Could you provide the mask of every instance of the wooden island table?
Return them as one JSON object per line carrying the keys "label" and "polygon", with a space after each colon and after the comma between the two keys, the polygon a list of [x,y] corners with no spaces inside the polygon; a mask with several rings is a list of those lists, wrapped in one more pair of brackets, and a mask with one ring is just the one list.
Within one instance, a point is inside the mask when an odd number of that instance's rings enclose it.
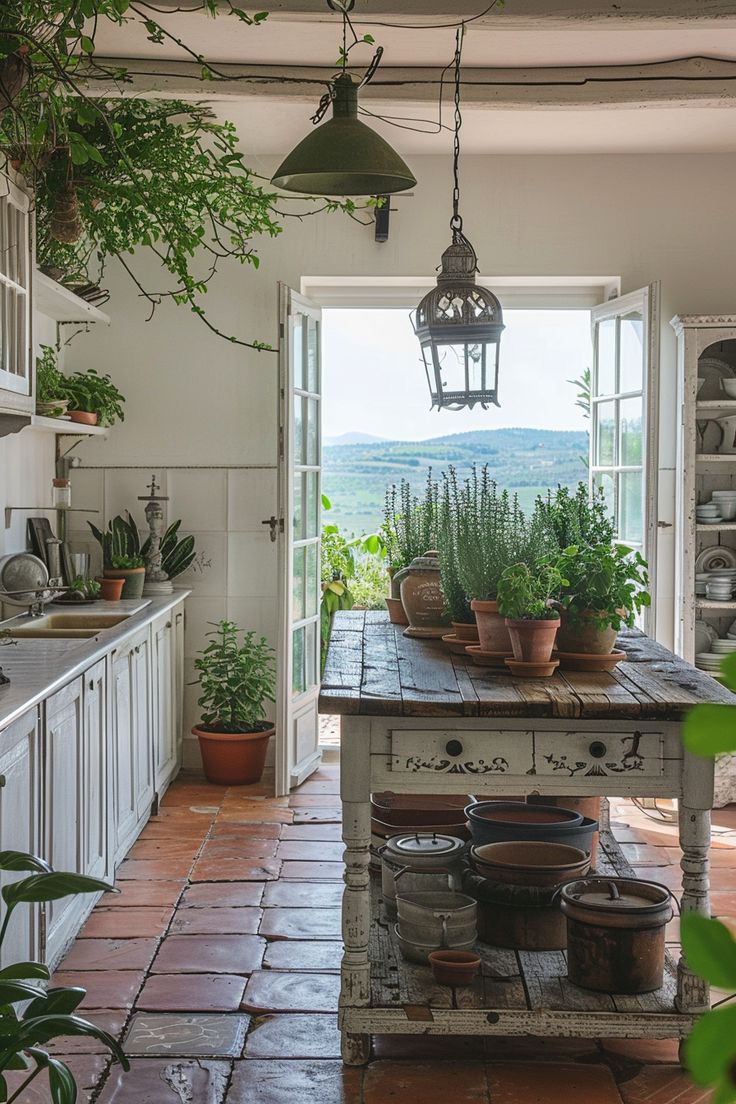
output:
{"label": "wooden island table", "polygon": [[[690,756],[681,745],[681,719],[696,702],[735,702],[720,684],[637,631],[620,635],[617,646],[628,656],[610,675],[558,671],[549,679],[521,679],[450,655],[441,641],[409,639],[380,612],[344,611],[335,617],[320,699],[320,713],[341,715],[341,783],[345,872],[340,1020],[344,1062],[357,1065],[368,1061],[372,1034],[412,1033],[682,1038],[709,1004],[709,986],[668,954],[664,986],[654,993],[635,996],[584,991],[568,982],[565,953],[512,951],[479,944],[483,973],[472,987],[453,989],[436,986],[428,968],[405,962],[380,907],[380,880],[370,874],[371,792],[436,793],[530,794],[671,797],[678,798],[682,877],[681,909],[709,914],[708,863],[714,762]],[[598,873],[633,874],[611,834],[603,831],[597,864]]]}

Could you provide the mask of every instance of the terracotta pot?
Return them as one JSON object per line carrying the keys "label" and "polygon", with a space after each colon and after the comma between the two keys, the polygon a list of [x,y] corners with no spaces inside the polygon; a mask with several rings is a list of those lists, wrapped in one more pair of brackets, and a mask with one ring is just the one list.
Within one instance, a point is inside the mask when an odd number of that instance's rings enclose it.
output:
{"label": "terracotta pot", "polygon": [[[596,822],[600,822],[600,813],[602,798],[598,796],[589,797],[571,796],[530,795],[526,798],[529,804],[540,804],[548,807],[552,806],[574,811]],[[599,831],[596,830],[592,835],[590,848],[591,856],[591,861],[594,867],[599,839]]]}
{"label": "terracotta pot", "polygon": [[448,622],[445,613],[445,603],[440,580],[439,561],[438,552],[428,551],[425,555],[416,557],[408,567],[397,573],[392,583],[393,587],[399,580],[401,601],[409,621],[409,625],[404,635],[429,638],[438,638],[446,633]]}
{"label": "terracotta pot", "polygon": [[502,842],[472,846],[471,851],[473,862],[479,874],[498,883],[543,887],[556,886],[574,878],[579,878],[587,874],[590,868],[591,856],[582,849],[552,842],[526,840]]}
{"label": "terracotta pot", "polygon": [[198,737],[205,775],[210,783],[221,785],[240,785],[259,782],[263,774],[269,739],[275,734],[275,728],[267,721],[260,729],[245,733],[212,732],[205,727],[195,726],[191,732]]}
{"label": "terracotta pot", "polygon": [[484,652],[511,653],[511,642],[508,629],[504,619],[498,612],[498,602],[489,600],[472,599],[471,608],[475,615],[480,646]]}
{"label": "terracotta pot", "polygon": [[480,958],[472,952],[453,950],[437,950],[430,953],[428,958],[435,981],[439,984],[449,986],[462,986],[471,984],[479,970],[481,963]]}
{"label": "terracotta pot", "polygon": [[452,621],[451,624],[458,641],[467,644],[477,644],[479,639],[477,623],[473,622],[469,623],[464,623]]}
{"label": "terracotta pot", "polygon": [[523,619],[519,620],[507,619],[505,623],[510,635],[514,658],[519,661],[531,663],[545,663],[550,660],[560,622],[559,618],[541,620]]}
{"label": "terracotta pot", "polygon": [[389,621],[393,624],[401,625],[405,626],[409,625],[409,621],[400,598],[387,597],[385,600],[389,616]]}
{"label": "terracotta pot", "polygon": [[122,579],[124,584],[122,591],[122,599],[136,599],[142,596],[145,579],[145,567],[138,567],[127,569],[118,569],[112,568],[104,570],[104,577],[110,579]]}
{"label": "terracotta pot", "polygon": [[600,628],[597,620],[601,615],[591,611],[585,611],[581,617],[572,622],[568,614],[563,611],[557,641],[558,649],[563,652],[570,653],[610,654],[613,650],[617,636],[617,631],[610,626]]}
{"label": "terracotta pot", "polygon": [[97,576],[97,580],[100,584],[101,589],[100,595],[103,600],[110,601],[120,601],[125,583],[124,578],[110,578]]}
{"label": "terracotta pot", "polygon": [[98,419],[98,414],[86,411],[72,410],[67,412],[71,420],[78,423],[92,426],[97,425]]}

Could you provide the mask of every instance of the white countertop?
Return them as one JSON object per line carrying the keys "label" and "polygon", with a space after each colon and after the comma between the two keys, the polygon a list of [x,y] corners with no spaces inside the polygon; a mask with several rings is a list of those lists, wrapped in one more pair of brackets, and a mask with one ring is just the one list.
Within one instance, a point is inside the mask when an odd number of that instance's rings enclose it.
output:
{"label": "white countertop", "polygon": [[[84,639],[51,639],[17,638],[15,643],[0,645],[0,666],[11,683],[0,686],[0,731],[106,655],[122,641],[191,594],[187,588],[175,588],[172,594],[150,598],[112,602],[103,601],[93,606],[77,607],[79,613],[130,614],[121,624],[100,631],[96,636]],[[0,631],[33,623],[26,614],[0,622]],[[46,609],[47,613],[72,613],[69,604],[56,605],[52,603]]]}

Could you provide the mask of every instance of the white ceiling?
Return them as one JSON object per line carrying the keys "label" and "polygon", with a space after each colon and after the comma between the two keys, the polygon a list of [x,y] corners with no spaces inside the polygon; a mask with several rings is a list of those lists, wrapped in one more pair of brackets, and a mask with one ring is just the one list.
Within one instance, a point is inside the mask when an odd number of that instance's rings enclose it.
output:
{"label": "white ceiling", "polygon": [[[736,107],[674,107],[511,110],[467,107],[464,111],[463,150],[467,153],[507,153],[736,152]],[[465,66],[512,66],[630,64],[700,55],[736,60],[736,27],[681,26],[609,28],[608,24],[561,30],[503,28],[502,18],[492,27],[469,25],[462,59]],[[334,65],[340,38],[338,18],[269,17],[260,27],[248,27],[229,16],[212,20],[197,12],[159,16],[165,26],[211,61],[277,65]],[[294,145],[310,126],[309,118],[320,92],[315,88],[314,105],[265,92],[218,100],[216,85],[202,85],[203,98],[214,98],[216,112],[236,123],[245,150],[254,154],[282,154]],[[442,66],[451,59],[454,47],[454,30],[420,30],[360,24],[361,32],[370,31],[384,48],[384,64],[392,66]],[[448,152],[450,133],[436,133],[437,106],[433,104],[380,102],[381,115],[409,117],[408,126],[419,125],[427,134],[375,122],[376,127],[405,155]],[[173,43],[150,44],[136,22],[122,27],[101,23],[95,37],[100,55],[154,59],[186,58]],[[367,64],[373,50],[367,45],[354,50],[355,65]]]}

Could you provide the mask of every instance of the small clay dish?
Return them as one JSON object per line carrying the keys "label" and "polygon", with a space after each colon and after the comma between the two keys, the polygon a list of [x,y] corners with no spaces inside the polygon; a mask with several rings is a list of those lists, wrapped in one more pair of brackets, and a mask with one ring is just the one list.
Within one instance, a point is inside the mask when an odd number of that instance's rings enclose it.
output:
{"label": "small clay dish", "polygon": [[475,664],[481,666],[503,668],[505,660],[509,657],[510,652],[502,651],[498,652],[492,651],[485,651],[478,645],[466,645],[465,651],[472,659]]}
{"label": "small clay dish", "polygon": [[442,639],[450,652],[454,654],[465,654],[467,641],[462,641],[455,633],[451,633],[443,635]]}
{"label": "small clay dish", "polygon": [[521,677],[537,678],[540,677],[550,677],[554,672],[560,663],[559,659],[554,659],[547,662],[542,662],[538,663],[534,662],[519,661],[512,658],[506,658],[505,663],[514,675]]}
{"label": "small clay dish", "polygon": [[479,970],[481,963],[480,958],[472,952],[457,950],[436,950],[429,953],[428,960],[435,980],[438,984],[448,986],[466,986],[472,983]]}
{"label": "small clay dish", "polygon": [[622,651],[614,651],[607,654],[557,652],[562,669],[583,672],[611,672],[619,662],[626,659],[626,653]]}

